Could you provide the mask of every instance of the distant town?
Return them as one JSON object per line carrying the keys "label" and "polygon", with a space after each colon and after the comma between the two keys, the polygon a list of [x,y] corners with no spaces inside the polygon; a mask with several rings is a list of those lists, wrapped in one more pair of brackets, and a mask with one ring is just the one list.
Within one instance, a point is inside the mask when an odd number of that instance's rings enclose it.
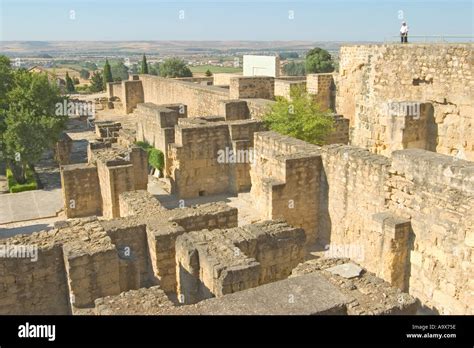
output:
{"label": "distant town", "polygon": [[339,49],[343,42],[316,42],[296,41],[286,42],[230,41],[198,42],[174,41],[152,42],[26,42],[2,41],[0,45],[0,54],[9,57],[13,67],[18,68],[32,69],[37,72],[41,70],[65,82],[66,72],[77,85],[76,92],[85,92],[85,88],[92,73],[103,68],[107,58],[114,73],[114,81],[120,81],[126,79],[128,74],[135,74],[139,73],[142,56],[146,54],[151,74],[158,75],[158,66],[168,58],[176,58],[184,61],[191,71],[194,77],[202,77],[209,73],[237,73],[242,72],[242,55],[247,54],[280,56],[282,74],[290,76],[304,76],[304,61],[306,53],[314,47],[320,47],[326,49],[331,55],[334,61],[337,62]]}

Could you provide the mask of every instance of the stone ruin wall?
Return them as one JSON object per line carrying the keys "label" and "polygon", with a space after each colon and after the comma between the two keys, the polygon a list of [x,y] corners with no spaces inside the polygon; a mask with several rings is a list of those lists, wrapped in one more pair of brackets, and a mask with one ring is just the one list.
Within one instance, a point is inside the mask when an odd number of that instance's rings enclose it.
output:
{"label": "stone ruin wall", "polygon": [[211,86],[203,86],[190,82],[158,77],[149,75],[140,75],[140,80],[143,86],[144,96],[144,102],[158,104],[181,103],[188,106],[188,117],[203,116],[213,116],[219,114],[219,101],[229,99],[229,91],[222,88]]}
{"label": "stone ruin wall", "polygon": [[314,96],[314,99],[323,110],[334,110],[335,106],[335,97],[334,92],[335,88],[334,81],[334,74],[330,73],[320,73],[316,74],[308,74],[306,77],[306,88],[308,93]]}
{"label": "stone ruin wall", "polygon": [[434,306],[441,314],[474,314],[474,282],[469,275],[474,273],[474,163],[438,154],[413,149],[393,152],[391,175],[385,186],[390,195],[390,199],[387,203],[390,210],[405,218],[410,218],[413,233],[410,248],[410,293],[421,299],[427,307]]}
{"label": "stone ruin wall", "polygon": [[[196,118],[180,120],[175,130],[175,143],[169,145],[169,173],[172,191],[176,193],[180,198],[187,198],[231,192],[235,193],[250,188],[249,161],[241,161],[234,163],[226,162],[232,158],[219,157],[219,151],[237,154],[248,155],[250,150],[253,146],[253,133],[264,129],[263,123],[255,120],[242,120],[225,122],[223,118],[216,117],[212,118]],[[224,159],[224,163],[219,163],[221,159]]]}
{"label": "stone ruin wall", "polygon": [[[175,244],[177,237],[187,232],[209,229],[237,227],[237,209],[229,207],[223,203],[211,203],[189,208],[182,208],[170,210],[165,209],[152,195],[145,191],[132,191],[124,193],[120,196],[120,211],[122,216],[136,224],[143,223],[147,225],[147,241],[151,267],[154,283],[159,283],[161,288],[166,291],[176,292],[176,261]],[[107,224],[114,224],[113,220]]]}
{"label": "stone ruin wall", "polygon": [[408,102],[430,103],[433,107],[433,114],[430,121],[432,133],[428,136],[434,138],[436,152],[449,155],[457,155],[459,151],[462,159],[474,160],[473,95],[473,44],[411,44],[409,45],[383,45],[341,46],[339,74],[337,78],[337,112],[350,119],[353,130],[351,140],[353,145],[365,147],[374,152],[388,155],[393,151],[387,137],[391,120],[388,116],[387,103]]}
{"label": "stone ruin wall", "polygon": [[[95,217],[69,220],[60,223],[52,230],[17,236],[1,240],[7,245],[36,246],[38,251],[37,261],[19,258],[2,258],[0,264],[0,273],[2,277],[2,286],[0,290],[0,314],[71,314],[92,307],[95,299],[107,296],[117,295],[122,292],[156,284],[166,291],[176,292],[176,266],[174,252],[174,243],[177,236],[169,226],[173,226],[181,230],[180,234],[198,229],[231,228],[237,226],[237,210],[222,203],[213,203],[195,207],[167,211],[156,203],[157,210],[150,210],[146,212],[134,211],[134,215],[106,221],[98,221]],[[125,193],[121,207],[128,205],[131,213],[137,200],[149,201],[152,197],[144,191],[134,191]]]}
{"label": "stone ruin wall", "polygon": [[306,87],[306,81],[289,81],[285,80],[275,79],[274,90],[274,95],[282,97],[286,99],[291,100],[291,95],[290,97],[291,89],[293,88],[302,87]]}
{"label": "stone ruin wall", "polygon": [[54,158],[56,162],[60,165],[63,165],[70,164],[71,160],[70,156],[71,156],[72,149],[73,145],[73,141],[67,133],[63,132],[60,138],[56,143],[54,147]]}
{"label": "stone ruin wall", "polygon": [[321,176],[319,224],[318,236],[320,244],[329,250],[346,252],[345,257],[350,257],[377,275],[403,290],[407,290],[407,274],[406,269],[408,246],[409,221],[400,218],[386,209],[385,204],[387,195],[384,185],[387,179],[390,168],[390,162],[388,158],[372,154],[366,150],[350,146],[336,145],[322,147],[321,154],[323,165],[323,170]]}
{"label": "stone ruin wall", "polygon": [[[359,245],[365,256],[362,264],[375,273],[419,298],[423,304],[446,314],[471,314],[474,302],[472,295],[473,284],[464,276],[473,271],[472,247],[469,239],[473,228],[467,225],[472,219],[473,203],[472,194],[453,185],[440,185],[443,180],[435,186],[425,184],[438,176],[444,179],[443,169],[450,166],[465,166],[471,168],[458,174],[457,180],[472,184],[472,166],[469,162],[453,163],[451,158],[419,150],[407,150],[395,152],[393,162],[387,162],[384,157],[370,155],[353,148],[335,150],[339,160],[339,166],[333,167],[330,156],[322,156],[329,188],[328,197],[329,220],[325,223],[331,225],[330,244],[343,246],[348,244]],[[387,231],[384,223],[387,218],[401,221]],[[408,238],[403,229],[404,221],[411,223]],[[425,175],[425,183],[413,181],[413,177],[419,177]],[[416,163],[424,159],[424,169]]]}
{"label": "stone ruin wall", "polygon": [[116,147],[112,148],[111,144],[101,143],[90,143],[88,149],[88,163],[61,166],[61,182],[65,213],[68,218],[84,217],[94,215],[102,215],[106,218],[119,217],[119,197],[120,193],[128,191],[146,189],[148,181],[147,156],[145,151],[135,146],[128,148]]}
{"label": "stone ruin wall", "polygon": [[[320,222],[321,243],[334,248],[352,248],[356,261],[362,253],[364,259],[360,263],[379,276],[415,296],[427,307],[434,308],[443,314],[471,314],[474,307],[473,284],[465,275],[473,272],[472,226],[474,206],[472,184],[474,167],[471,162],[460,161],[446,156],[415,149],[393,152],[391,160],[379,155],[374,155],[355,147],[335,145],[323,148],[323,164],[325,176],[322,200],[327,200],[327,204],[321,204]],[[410,226],[408,230],[404,229],[407,222]],[[456,173],[451,175],[451,169]]]}
{"label": "stone ruin wall", "polygon": [[101,161],[97,161],[97,169],[100,185],[100,194],[102,198],[102,215],[107,218],[118,217],[120,213],[119,208],[119,195],[123,192],[134,190],[134,173],[132,164],[125,161],[106,161],[105,163]]}
{"label": "stone ruin wall", "polygon": [[213,297],[218,297],[231,293],[259,286],[271,282],[287,278],[291,273],[292,269],[305,259],[305,235],[303,230],[294,228],[283,222],[276,222],[270,221],[262,223],[224,230],[203,231],[187,233],[178,237],[176,243],[176,252],[178,291],[178,296],[183,296],[185,304],[192,304]]}
{"label": "stone ruin wall", "polygon": [[216,86],[230,86],[230,79],[234,77],[238,77],[242,76],[242,73],[217,73],[213,74],[213,85]]}
{"label": "stone ruin wall", "polygon": [[132,75],[129,80],[118,82],[113,82],[107,83],[107,93],[109,99],[116,98],[120,99],[120,103],[113,103],[113,108],[118,107],[120,112],[123,112],[127,114],[131,113],[138,104],[144,102],[144,90],[143,85],[141,81],[137,80],[137,75]]}
{"label": "stone ruin wall", "polygon": [[252,164],[250,174],[252,183],[251,194],[256,208],[261,214],[262,219],[283,219],[293,226],[300,227],[305,230],[308,244],[313,244],[317,239],[317,213],[319,209],[319,178],[321,167],[321,161],[318,147],[293,138],[287,137],[274,132],[255,133],[255,143],[256,161]]}
{"label": "stone ruin wall", "polygon": [[118,82],[113,82],[107,83],[107,94],[109,98],[118,97],[118,98],[122,98],[123,94],[123,90],[122,81]]}
{"label": "stone ruin wall", "polygon": [[272,77],[257,76],[259,77],[246,77],[234,77],[230,78],[229,95],[229,99],[257,98],[268,99],[273,100],[275,88],[274,84],[276,79]]}
{"label": "stone ruin wall", "polygon": [[167,173],[169,169],[168,150],[168,145],[175,142],[175,127],[178,123],[179,118],[187,118],[187,106],[183,104],[176,104],[156,105],[152,103],[143,103],[138,105],[133,114],[136,119],[136,141],[142,141],[147,143],[163,152],[164,158],[164,172]]}
{"label": "stone ruin wall", "polygon": [[285,175],[287,159],[294,153],[313,154],[313,161],[321,160],[320,173],[312,175],[320,178],[316,185],[300,184],[294,185],[308,197],[304,202],[311,202],[310,197],[319,196],[310,205],[316,206],[316,218],[312,220],[314,234],[306,232],[308,239],[316,237],[319,243],[335,253],[343,253],[395,286],[405,289],[421,300],[424,305],[445,314],[471,314],[474,307],[473,284],[465,275],[473,272],[473,230],[472,226],[474,206],[473,193],[474,167],[472,163],[418,149],[402,150],[394,153],[392,159],[353,146],[333,145],[305,149],[309,144],[271,132],[255,134],[256,148],[261,164],[252,168],[252,196],[263,217],[274,218],[279,214],[294,226],[302,226],[299,220],[292,217],[300,213],[307,217],[315,214],[303,204],[295,214],[288,206],[288,200],[299,194],[289,189],[290,195],[274,196],[274,191],[297,181],[299,177]]}
{"label": "stone ruin wall", "polygon": [[89,164],[76,164],[61,167],[61,183],[64,206],[64,210],[67,217],[71,218],[94,215],[100,215],[102,210],[102,199],[100,193],[100,188],[97,167]]}

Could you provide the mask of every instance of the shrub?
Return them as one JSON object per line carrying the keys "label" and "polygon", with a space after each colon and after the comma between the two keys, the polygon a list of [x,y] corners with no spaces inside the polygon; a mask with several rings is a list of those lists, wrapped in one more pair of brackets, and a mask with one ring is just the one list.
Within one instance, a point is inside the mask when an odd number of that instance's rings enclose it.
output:
{"label": "shrub", "polygon": [[295,87],[290,90],[291,100],[287,100],[281,97],[276,98],[276,102],[264,117],[264,121],[270,129],[284,135],[288,135],[307,142],[318,145],[324,144],[326,137],[333,131],[333,121],[329,111],[321,110],[318,104],[314,101],[313,97],[306,92],[304,88],[300,87]]}
{"label": "shrub", "polygon": [[27,179],[26,183],[22,184],[18,184],[15,179],[12,172],[9,168],[7,168],[6,173],[8,185],[10,193],[14,193],[33,190],[36,190],[38,187],[37,183],[35,179],[34,172],[30,169],[27,170]]}
{"label": "shrub", "polygon": [[149,144],[147,142],[139,141],[135,143],[135,144],[143,149],[147,152],[148,156],[148,164],[152,167],[161,171],[163,171],[164,165],[164,156],[163,152],[153,147]]}
{"label": "shrub", "polygon": [[152,167],[161,171],[163,170],[164,164],[164,154],[160,150],[153,148],[151,148],[148,153],[148,162]]}

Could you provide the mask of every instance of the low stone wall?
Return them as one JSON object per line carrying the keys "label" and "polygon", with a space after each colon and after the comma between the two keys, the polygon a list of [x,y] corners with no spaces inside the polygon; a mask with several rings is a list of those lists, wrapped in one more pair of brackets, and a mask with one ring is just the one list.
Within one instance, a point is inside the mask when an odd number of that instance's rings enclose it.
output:
{"label": "low stone wall", "polygon": [[169,168],[168,153],[168,145],[175,142],[175,133],[174,128],[177,124],[179,119],[187,117],[187,106],[182,104],[168,105],[156,105],[152,103],[144,103],[138,105],[134,113],[137,121],[137,130],[136,137],[137,141],[144,141],[163,152],[165,163],[164,170],[166,174]]}
{"label": "low stone wall", "polygon": [[275,87],[274,95],[282,97],[288,100],[291,100],[291,89],[294,88],[302,87],[306,87],[306,81],[292,81],[277,79],[275,79],[274,89]]}
{"label": "low stone wall", "polygon": [[[418,149],[395,151],[392,155],[392,159],[371,153],[367,150],[347,145],[333,145],[318,147],[270,132],[255,134],[255,148],[262,162],[252,170],[252,193],[256,208],[264,217],[275,218],[279,212],[291,225],[300,226],[316,210],[316,217],[312,222],[318,243],[329,248],[340,257],[349,257],[362,265],[379,277],[419,298],[423,305],[443,314],[472,314],[474,299],[471,294],[473,284],[464,276],[465,272],[472,272],[473,220],[473,198],[474,166],[470,162]],[[293,157],[303,154],[314,161],[320,160],[319,173],[300,176],[305,172],[302,168],[293,175],[288,175]],[[301,194],[304,211],[308,206],[308,202],[314,202],[304,217],[296,218],[299,211],[294,215],[288,204],[289,197],[298,194],[297,188],[305,188]],[[303,181],[288,191],[288,196],[275,195],[297,179]],[[279,204],[275,201],[275,197],[284,197]]]}
{"label": "low stone wall", "polygon": [[[82,307],[91,305],[96,298],[120,293],[118,260],[115,249],[106,233],[96,220],[73,220],[61,227],[47,232],[42,232],[31,235],[22,235],[2,240],[9,245],[27,245],[36,247],[38,252],[37,261],[16,258],[12,259],[1,259],[0,268],[4,270],[5,280],[11,279],[12,283],[6,283],[0,292],[1,301],[4,305],[1,309],[1,314],[71,314],[73,306]],[[24,270],[18,275],[18,269]]]}
{"label": "low stone wall", "polygon": [[[121,206],[126,217],[105,221],[98,221],[96,217],[58,222],[53,230],[3,239],[1,244],[2,250],[13,246],[31,249],[31,254],[16,256],[11,253],[0,258],[0,269],[3,285],[0,289],[0,314],[62,314],[81,313],[92,305],[97,298],[115,295],[130,290],[157,284],[164,290],[172,292],[176,291],[176,266],[174,246],[176,238],[179,234],[202,229],[237,227],[237,209],[228,207],[223,203],[213,203],[195,207],[167,211],[145,191],[134,191],[121,194]],[[136,209],[136,202],[147,202],[141,208],[148,207],[145,211]]]}
{"label": "low stone wall", "polygon": [[109,99],[115,98],[119,98],[121,102],[121,111],[127,114],[132,113],[136,106],[140,103],[144,103],[144,87],[141,80],[135,80],[135,76],[131,76],[132,80],[128,80],[119,82],[113,82],[107,83],[107,90]]}
{"label": "low stone wall", "polygon": [[68,218],[96,215],[102,215],[106,218],[120,217],[119,198],[120,193],[140,189],[147,189],[148,173],[147,153],[142,149],[133,145],[128,148],[112,147],[110,143],[90,143],[88,149],[88,164],[61,166],[61,178],[65,212]]}
{"label": "low stone wall", "polygon": [[312,244],[317,240],[319,200],[319,185],[321,166],[321,160],[318,147],[293,138],[287,137],[274,132],[262,132],[255,134],[254,144],[257,155],[256,161],[252,164],[250,173],[252,185],[251,192],[256,208],[264,219],[284,219],[293,226],[302,227],[305,231],[308,243]]}
{"label": "low stone wall", "polygon": [[185,208],[166,210],[152,195],[145,191],[124,192],[120,197],[120,206],[122,216],[147,225],[147,241],[151,267],[153,271],[153,278],[163,290],[176,292],[176,267],[175,242],[177,237],[187,232],[205,229],[226,228],[237,226],[237,209],[229,207],[223,203],[216,203],[206,204],[190,208]]}
{"label": "low stone wall", "polygon": [[64,209],[66,216],[70,218],[94,215],[99,215],[102,210],[102,199],[100,193],[99,179],[96,166],[87,164],[78,164],[74,165],[61,166],[61,183],[64,205]]}
{"label": "low stone wall", "polygon": [[348,144],[350,139],[349,120],[345,118],[341,115],[333,115],[333,126],[334,128],[330,134],[325,138],[324,144],[328,145],[333,144]]}
{"label": "low stone wall", "polygon": [[271,108],[271,107],[274,103],[274,101],[266,99],[258,98],[254,98],[252,99],[244,99],[247,103],[247,105],[249,109],[250,116],[251,118],[261,120],[265,115]]}
{"label": "low stone wall", "polygon": [[[349,265],[357,268],[359,266],[347,258],[339,258],[331,255],[331,251],[327,250],[318,257],[306,261],[298,265],[292,272],[290,278],[310,274],[318,274],[335,286],[347,297],[351,299],[347,306],[347,315],[416,315],[419,308],[419,302],[414,297],[376,276],[372,273],[360,267],[361,272],[358,276],[353,273],[353,277],[349,278],[341,275],[334,271],[334,267],[338,267],[341,272]],[[324,257],[325,253],[329,257]]]}
{"label": "low stone wall", "polygon": [[219,114],[220,115],[224,116],[226,121],[242,120],[250,118],[250,111],[247,102],[243,100],[223,100],[221,102]]}
{"label": "low stone wall", "polygon": [[55,144],[54,153],[54,157],[56,161],[59,165],[63,165],[70,164],[71,159],[70,159],[73,143],[72,139],[66,133],[62,133],[60,138],[59,141]]}
{"label": "low stone wall", "polygon": [[102,139],[106,141],[112,142],[116,142],[117,141],[118,133],[119,131],[122,127],[121,123],[112,121],[104,121],[98,122],[96,121],[94,125],[95,127],[95,132],[98,139]]}
{"label": "low stone wall", "polygon": [[212,86],[203,86],[190,82],[171,79],[148,75],[140,75],[140,80],[143,84],[144,98],[144,102],[158,104],[181,103],[188,106],[188,117],[203,116],[209,116],[218,115],[220,106],[219,101],[229,99],[229,90]]}
{"label": "low stone wall", "polygon": [[304,259],[305,251],[304,247],[305,241],[304,232],[300,229],[293,228],[284,223],[274,222],[266,222],[232,229],[194,232],[184,234],[178,237],[176,243],[177,278],[178,282],[178,295],[184,303],[189,304],[198,302],[204,299],[243,290],[274,281],[286,278],[294,267]]}
{"label": "low stone wall", "polygon": [[229,86],[230,84],[230,79],[234,77],[238,77],[242,76],[242,73],[216,73],[214,74],[213,75],[213,85],[218,86]]}
{"label": "low stone wall", "polygon": [[250,188],[250,178],[249,173],[253,142],[253,133],[264,129],[263,123],[255,120],[244,120],[224,122],[222,118],[194,118],[190,119],[181,119],[175,129],[175,143],[169,146],[169,173],[172,192],[176,193],[180,198],[187,198],[231,192],[236,193]]}
{"label": "low stone wall", "polygon": [[315,100],[319,105],[322,110],[334,109],[335,105],[335,99],[333,91],[335,90],[334,77],[332,73],[322,73],[318,74],[308,74],[306,77],[306,86],[308,93],[314,95]]}
{"label": "low stone wall", "polygon": [[275,78],[271,77],[257,76],[250,77],[244,76],[246,77],[234,77],[230,79],[229,99],[255,98],[272,99],[274,98],[274,91],[275,89],[274,84]]}
{"label": "low stone wall", "polygon": [[0,262],[0,270],[2,287],[0,289],[0,315],[29,315],[49,313],[53,315],[70,314],[70,301],[66,278],[65,264],[57,261],[63,259],[63,251],[61,247],[53,243],[38,245],[37,240],[17,237],[1,240],[0,244],[3,248],[12,245],[37,248],[37,260],[33,262],[32,258],[9,258],[1,257]]}

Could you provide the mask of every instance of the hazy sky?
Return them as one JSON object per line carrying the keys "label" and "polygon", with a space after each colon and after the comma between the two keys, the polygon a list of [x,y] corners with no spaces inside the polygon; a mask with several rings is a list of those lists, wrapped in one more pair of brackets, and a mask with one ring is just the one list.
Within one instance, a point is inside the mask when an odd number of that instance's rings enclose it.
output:
{"label": "hazy sky", "polygon": [[472,0],[405,0],[401,1],[381,0],[252,0],[222,1],[201,0],[175,1],[153,0],[0,0],[0,40],[210,40],[257,40],[364,41],[382,41],[389,36],[397,35],[402,18],[407,21],[412,35],[473,35],[473,21],[474,13]]}

